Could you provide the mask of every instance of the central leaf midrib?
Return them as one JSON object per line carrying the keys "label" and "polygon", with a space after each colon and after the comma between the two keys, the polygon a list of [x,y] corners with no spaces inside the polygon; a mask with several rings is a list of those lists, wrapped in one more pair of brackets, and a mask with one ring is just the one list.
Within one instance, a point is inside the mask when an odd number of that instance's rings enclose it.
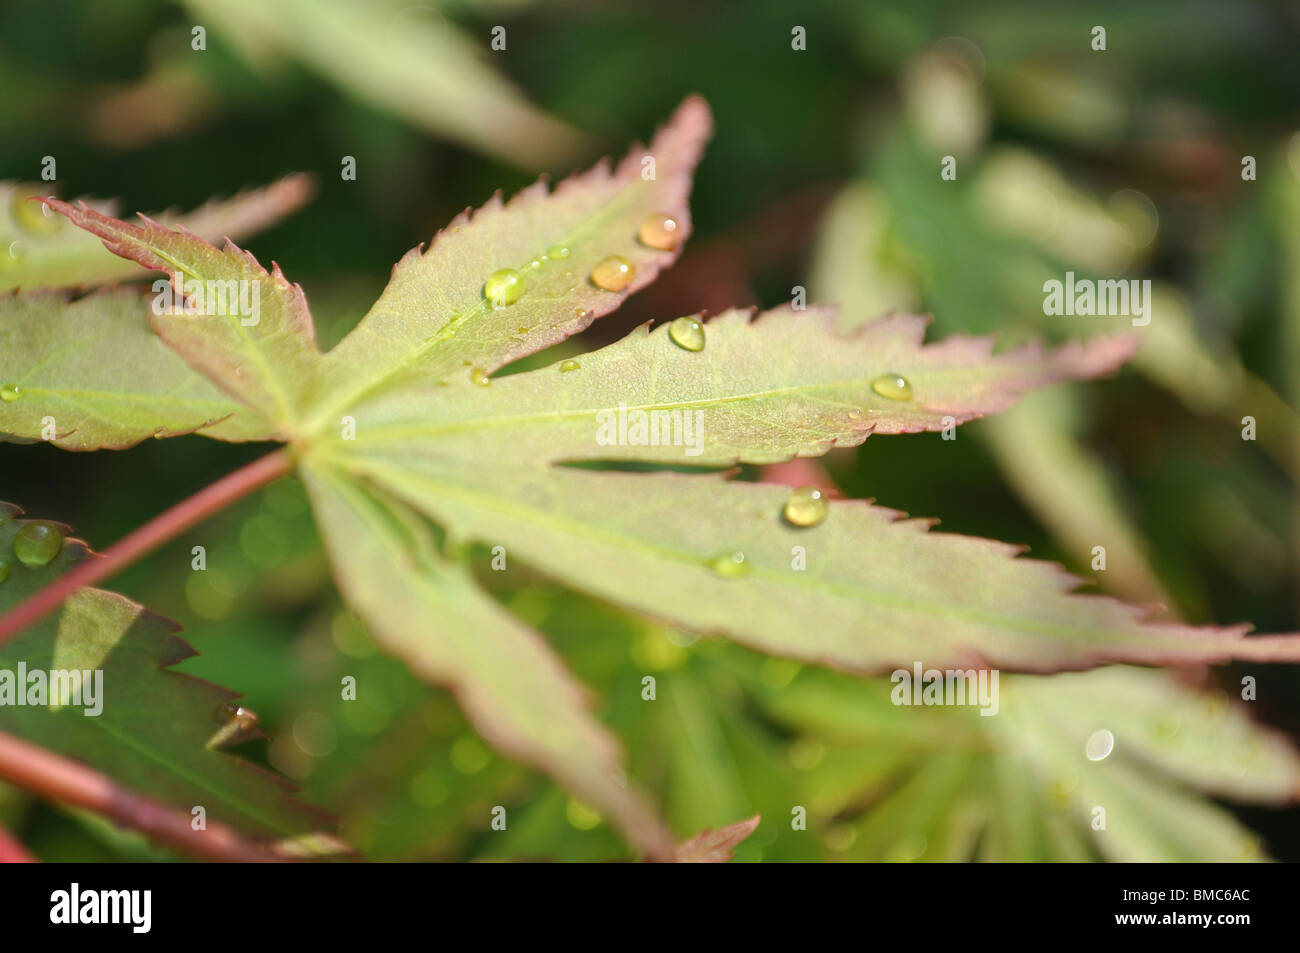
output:
{"label": "central leaf midrib", "polygon": [[[870,386],[867,379],[852,380],[775,388],[739,394],[677,401],[618,405],[476,417],[440,423],[405,425],[380,425],[366,428],[363,442],[501,428],[543,421],[557,421],[623,411],[664,411],[698,409],[752,401],[759,401],[789,396],[809,396],[821,391]],[[866,414],[879,414],[893,411],[898,416],[920,416],[935,413],[917,402],[913,401],[895,408],[861,407]],[[914,414],[903,414],[903,410],[911,410]],[[861,402],[854,402],[853,409]]]}

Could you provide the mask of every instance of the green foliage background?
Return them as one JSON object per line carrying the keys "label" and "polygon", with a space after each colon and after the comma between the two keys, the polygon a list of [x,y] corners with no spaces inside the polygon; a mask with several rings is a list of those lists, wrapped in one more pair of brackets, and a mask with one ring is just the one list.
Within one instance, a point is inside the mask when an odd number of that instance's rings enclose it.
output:
{"label": "green foliage background", "polygon": [[[607,343],[645,320],[741,304],[778,305],[811,279],[828,208],[846,184],[866,182],[893,210],[880,258],[915,285],[940,330],[1080,333],[1087,318],[1048,322],[1007,289],[1007,265],[1030,254],[1020,238],[991,241],[996,222],[949,206],[979,162],[962,158],[950,192],[914,121],[916,64],[945,37],[966,37],[980,53],[989,121],[983,149],[1016,145],[1050,164],[1101,207],[1123,188],[1144,193],[1159,211],[1159,230],[1133,274],[1176,286],[1211,357],[1240,365],[1294,405],[1300,393],[1300,205],[1285,206],[1299,185],[1300,14],[1278,3],[1094,3],[1085,10],[1030,2],[587,2],[444,4],[445,16],[536,104],[592,137],[545,170],[558,177],[649,133],[691,91],[711,101],[718,127],[692,194],[696,234],[679,265],[569,347]],[[190,29],[203,15],[157,0],[94,3],[6,3],[0,12],[0,179],[37,180],[42,156],[56,156],[60,196],[120,196],[123,211],[197,205],[300,169],[316,174],[319,194],[303,210],[244,244],[306,288],[325,346],[340,338],[384,286],[392,263],[467,206],[530,183],[538,170],[492,158],[357,98],[329,77],[275,50],[255,69],[214,26],[204,53],[190,50]],[[110,585],[180,623],[201,655],[181,668],[244,691],[272,739],[241,750],[300,779],[306,798],[341,814],[344,835],[376,858],[619,857],[618,839],[544,780],[487,753],[445,694],[424,687],[375,650],[338,604],[299,486],[284,480],[169,545]],[[659,630],[547,583],[514,575],[499,597],[558,646],[578,675],[601,692],[602,712],[629,745],[633,770],[661,798],[680,833],[762,812],[771,821],[740,849],[739,859],[800,860],[854,856],[873,835],[840,816],[802,836],[788,830],[789,806],[853,782],[871,792],[864,763],[770,715],[763,692],[790,684],[798,667]],[[1080,443],[1111,481],[1116,499],[1178,612],[1190,621],[1252,621],[1263,632],[1300,629],[1295,472],[1242,439],[1232,417],[1132,371],[1082,390],[1075,406]],[[129,452],[69,455],[51,447],[0,445],[0,495],[35,516],[65,520],[97,549],[262,450],[190,439],[149,442]],[[1012,490],[988,441],[923,435],[871,440],[828,463],[847,494],[944,521],[944,529],[1029,544],[1034,554],[1088,570]],[[131,838],[0,789],[0,817],[45,859],[161,857]],[[1300,681],[1294,666],[1216,671],[1228,687],[1249,671],[1261,680],[1255,715],[1300,736]],[[1300,858],[1295,810],[1236,809],[1276,858]],[[341,712],[334,700],[343,673],[380,688]],[[513,809],[508,837],[488,834],[482,818],[499,802]],[[643,672],[659,676],[661,702],[646,707],[637,690]],[[399,20],[421,4],[374,4],[374,17]],[[906,837],[863,854],[905,860]],[[208,547],[209,573],[188,571],[193,545]],[[509,50],[487,54],[491,28],[506,25]],[[1216,381],[1176,367],[1193,396]],[[1259,182],[1241,181],[1240,156],[1258,157]],[[1107,26],[1108,51],[1088,48],[1093,24]],[[340,182],[339,160],[356,156],[357,181]],[[792,25],[807,28],[808,51],[790,50]],[[878,791],[854,806],[868,814]]]}

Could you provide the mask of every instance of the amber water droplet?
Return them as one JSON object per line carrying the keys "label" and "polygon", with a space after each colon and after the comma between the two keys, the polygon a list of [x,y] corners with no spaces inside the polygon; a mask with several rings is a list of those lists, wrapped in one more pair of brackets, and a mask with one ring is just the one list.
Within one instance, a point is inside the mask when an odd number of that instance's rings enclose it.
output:
{"label": "amber water droplet", "polygon": [[510,306],[517,301],[524,291],[525,279],[516,270],[507,268],[498,270],[489,276],[484,285],[484,297],[493,308]]}
{"label": "amber water droplet", "polygon": [[0,557],[0,584],[3,584],[9,577],[11,570],[11,564],[7,559]]}
{"label": "amber water droplet", "polygon": [[913,393],[911,385],[903,376],[892,373],[879,376],[873,380],[871,386],[874,392],[889,399],[899,401],[907,401],[912,399]]}
{"label": "amber water droplet", "polygon": [[653,213],[643,220],[638,233],[639,240],[646,246],[659,250],[670,251],[676,248],[680,242],[681,231],[678,222],[672,217],[664,213]]}
{"label": "amber water droplet", "polygon": [[673,320],[669,327],[669,335],[676,344],[689,351],[698,352],[704,349],[706,342],[706,334],[703,324],[693,317],[683,316]]}
{"label": "amber water droplet", "polygon": [[570,359],[562,362],[559,366],[560,372],[570,372],[579,369],[581,365],[578,360]]}
{"label": "amber water droplet", "polygon": [[215,716],[216,720],[222,723],[220,728],[211,736],[207,743],[207,748],[216,748],[233,744],[248,740],[255,735],[259,724],[259,717],[253,710],[231,703],[226,703],[218,707]]}
{"label": "amber water droplet", "polygon": [[569,258],[571,254],[571,250],[565,246],[555,246],[548,251],[546,257],[550,259],[561,260]]}
{"label": "amber water droplet", "polygon": [[783,514],[786,520],[794,526],[809,527],[820,524],[826,517],[828,510],[828,503],[822,491],[816,487],[804,486],[793,491],[784,505]]}
{"label": "amber water droplet", "polygon": [[5,385],[0,387],[0,399],[9,402],[17,401],[20,397],[20,388],[16,385]]}
{"label": "amber water droplet", "polygon": [[626,289],[635,277],[636,271],[635,266],[622,256],[608,256],[599,262],[592,271],[590,278],[591,282],[598,287],[611,292],[620,292]]}
{"label": "amber water droplet", "polygon": [[21,563],[29,568],[38,568],[47,565],[58,555],[63,543],[63,534],[55,524],[45,521],[35,521],[23,525],[13,537],[13,550],[16,557]]}
{"label": "amber water droplet", "polygon": [[735,551],[718,556],[710,565],[718,574],[728,578],[738,578],[747,574],[749,570],[748,564],[746,563],[744,553],[740,551]]}
{"label": "amber water droplet", "polygon": [[488,387],[491,383],[491,379],[487,371],[481,368],[474,368],[470,374],[470,378],[473,383],[479,386]]}

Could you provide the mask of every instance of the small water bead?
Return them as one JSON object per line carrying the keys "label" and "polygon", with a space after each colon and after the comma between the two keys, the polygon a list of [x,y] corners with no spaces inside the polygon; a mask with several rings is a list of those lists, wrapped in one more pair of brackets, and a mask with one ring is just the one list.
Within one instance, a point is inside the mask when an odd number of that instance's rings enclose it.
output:
{"label": "small water bead", "polygon": [[547,252],[546,257],[550,259],[562,260],[570,257],[571,251],[567,246],[555,246]]}
{"label": "small water bead", "polygon": [[50,563],[61,552],[64,536],[55,524],[45,521],[35,521],[23,525],[14,536],[13,543],[14,554],[21,563],[29,568],[40,568]]}
{"label": "small water bead", "polygon": [[748,564],[746,563],[744,553],[740,551],[735,551],[718,556],[710,565],[718,574],[728,578],[738,578],[747,574],[749,570]]}
{"label": "small water bead", "polygon": [[11,570],[11,564],[6,558],[0,558],[0,584],[3,584],[9,577]]}
{"label": "small water bead", "polygon": [[694,318],[684,315],[673,320],[669,327],[669,335],[676,344],[685,349],[694,352],[702,351],[706,344],[706,334],[703,324]]}
{"label": "small water bead", "polygon": [[206,746],[211,749],[228,746],[250,740],[256,736],[260,720],[258,715],[252,710],[233,703],[226,703],[219,706],[215,713],[215,719],[222,724],[207,741]]}
{"label": "small water bead", "polygon": [[905,378],[897,374],[892,373],[881,375],[872,381],[871,386],[874,392],[888,399],[899,401],[907,401],[912,399],[913,393],[911,385]]}
{"label": "small water bead", "polygon": [[479,386],[486,387],[491,385],[491,378],[488,372],[481,368],[474,368],[470,373],[470,378],[473,383]]}
{"label": "small water bead", "polygon": [[666,213],[653,213],[643,220],[638,233],[638,237],[642,244],[654,249],[666,251],[674,250],[680,242],[681,231],[677,221]]}
{"label": "small water bead", "polygon": [[607,257],[599,262],[591,273],[590,279],[593,284],[602,289],[613,292],[622,292],[629,286],[635,277],[636,271],[635,266],[624,257],[615,255]]}
{"label": "small water bead", "polygon": [[1113,750],[1115,742],[1113,734],[1108,729],[1099,729],[1091,734],[1085,744],[1085,754],[1089,761],[1100,761],[1106,759]]}
{"label": "small water bead", "polygon": [[570,372],[579,369],[581,365],[578,360],[569,359],[562,362],[559,366],[559,370],[561,373]]}
{"label": "small water bead", "polygon": [[794,490],[784,505],[783,514],[787,522],[797,527],[810,527],[820,524],[826,517],[828,510],[828,503],[822,491],[816,487],[804,486]]}
{"label": "small water bead", "polygon": [[484,285],[484,296],[493,307],[502,307],[511,305],[517,301],[524,291],[525,280],[516,270],[507,268],[498,270],[489,276]]}
{"label": "small water bead", "polygon": [[16,385],[5,385],[0,387],[0,400],[11,402],[19,400],[20,396],[20,388]]}

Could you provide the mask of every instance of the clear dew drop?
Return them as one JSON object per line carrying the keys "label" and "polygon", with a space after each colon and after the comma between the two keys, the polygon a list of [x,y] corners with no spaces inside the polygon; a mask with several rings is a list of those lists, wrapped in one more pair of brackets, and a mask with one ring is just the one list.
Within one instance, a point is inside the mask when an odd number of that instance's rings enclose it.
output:
{"label": "clear dew drop", "polygon": [[43,521],[35,521],[23,525],[13,537],[13,551],[16,558],[24,565],[33,569],[42,567],[50,563],[60,552],[64,538],[62,533],[54,523]]}
{"label": "clear dew drop", "polygon": [[804,486],[794,490],[785,503],[783,513],[785,520],[794,526],[809,527],[819,525],[825,518],[828,511],[828,503],[822,491],[816,487]]}
{"label": "clear dew drop", "polygon": [[16,385],[4,385],[0,387],[0,400],[8,402],[17,401],[20,397],[20,388]]}
{"label": "clear dew drop", "polygon": [[1099,729],[1091,734],[1085,744],[1085,754],[1089,761],[1101,761],[1108,757],[1114,748],[1115,740],[1113,735],[1108,729]]}
{"label": "clear dew drop", "polygon": [[569,258],[571,254],[571,250],[565,246],[555,246],[546,253],[546,257],[550,259],[561,260]]}
{"label": "clear dew drop", "polygon": [[517,301],[524,291],[525,279],[516,270],[507,268],[492,273],[487,279],[484,285],[484,297],[492,307],[503,307],[511,305]]}
{"label": "clear dew drop", "polygon": [[719,556],[712,561],[711,568],[720,575],[729,578],[738,578],[747,574],[749,570],[748,564],[746,563],[744,553],[740,551],[734,551]]}
{"label": "clear dew drop", "polygon": [[490,386],[491,382],[491,378],[488,372],[481,368],[473,368],[470,373],[470,378],[473,383],[479,386],[484,387]]}
{"label": "clear dew drop", "polygon": [[593,284],[602,289],[613,292],[622,292],[628,287],[635,277],[636,271],[635,266],[622,256],[613,255],[605,258],[599,262],[591,272],[590,279]]}
{"label": "clear dew drop", "polygon": [[683,316],[673,320],[669,327],[669,336],[679,346],[689,351],[698,352],[704,349],[706,342],[706,336],[703,324],[693,317]]}
{"label": "clear dew drop", "polygon": [[11,563],[6,559],[0,556],[0,584],[3,584],[9,577],[11,570]]}
{"label": "clear dew drop", "polygon": [[559,372],[564,373],[574,371],[579,369],[581,365],[578,360],[569,359],[562,362],[559,366]]}
{"label": "clear dew drop", "polygon": [[674,250],[680,242],[681,230],[677,221],[672,217],[664,213],[653,213],[644,219],[638,231],[638,237],[642,244],[654,249],[666,251]]}
{"label": "clear dew drop", "polygon": [[912,399],[913,393],[911,384],[901,375],[891,373],[882,375],[872,381],[871,386],[874,392],[888,399],[898,401],[907,401]]}

